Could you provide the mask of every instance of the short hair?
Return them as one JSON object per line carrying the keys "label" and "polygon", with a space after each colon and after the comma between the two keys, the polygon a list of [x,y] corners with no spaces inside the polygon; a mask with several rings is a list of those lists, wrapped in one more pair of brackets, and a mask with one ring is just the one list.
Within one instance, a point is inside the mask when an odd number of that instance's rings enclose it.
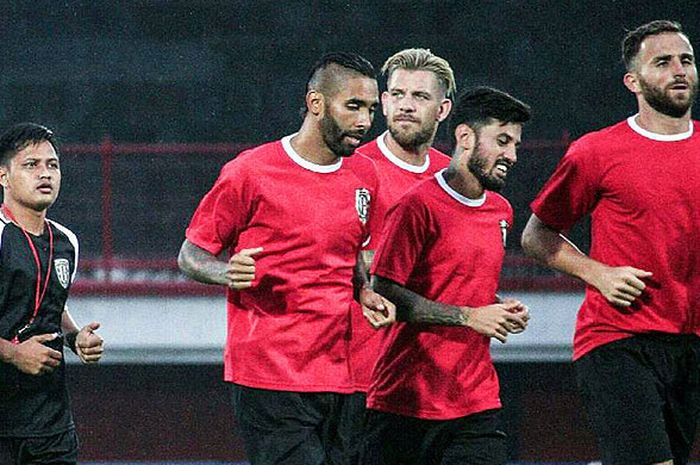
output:
{"label": "short hair", "polygon": [[453,71],[446,60],[432,53],[430,49],[418,48],[409,48],[396,53],[387,59],[381,69],[382,74],[389,80],[393,72],[398,69],[413,70],[422,70],[434,73],[447,97],[453,97],[457,90]]}
{"label": "short hair", "polygon": [[307,92],[318,86],[321,79],[322,72],[329,67],[335,65],[376,80],[376,72],[372,64],[363,57],[358,54],[350,52],[333,52],[324,55],[315,63],[311,70],[307,81],[306,88]]}
{"label": "short hair", "polygon": [[622,59],[627,71],[631,70],[641,47],[642,43],[647,37],[664,33],[677,33],[682,34],[687,37],[683,31],[680,23],[668,20],[656,20],[640,26],[633,30],[627,32],[622,41]]}
{"label": "short hair", "polygon": [[[337,66],[370,78],[376,80],[377,76],[376,72],[372,64],[363,57],[358,54],[350,52],[332,52],[322,56],[313,66],[307,79],[305,94],[312,90],[316,90],[322,93],[329,93],[329,80],[323,71],[332,66]],[[305,104],[301,106],[299,114],[303,118],[307,115],[308,109]]]}
{"label": "short hair", "polygon": [[58,155],[59,150],[54,132],[43,125],[29,122],[14,125],[5,131],[0,137],[0,165],[7,166],[14,156],[29,145],[45,142],[49,142],[53,147]]}
{"label": "short hair", "polygon": [[455,128],[461,124],[467,124],[475,130],[496,120],[502,123],[516,123],[523,124],[531,119],[531,107],[507,93],[487,86],[479,86],[461,92],[453,109],[450,121],[450,130],[453,135]]}

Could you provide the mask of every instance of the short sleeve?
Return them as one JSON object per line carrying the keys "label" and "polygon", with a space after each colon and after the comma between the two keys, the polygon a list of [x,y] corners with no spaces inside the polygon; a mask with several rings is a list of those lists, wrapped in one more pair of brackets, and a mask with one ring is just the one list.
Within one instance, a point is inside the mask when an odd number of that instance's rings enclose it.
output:
{"label": "short sleeve", "polygon": [[253,187],[244,165],[237,160],[233,160],[224,166],[212,189],[204,196],[194,214],[186,233],[186,239],[201,248],[215,255],[234,245],[241,230],[246,224],[252,204],[253,194]]}
{"label": "short sleeve", "polygon": [[428,233],[428,214],[422,202],[412,201],[410,194],[389,210],[384,227],[373,262],[371,273],[391,280],[403,286],[407,283],[422,252]]}
{"label": "short sleeve", "polygon": [[567,231],[581,218],[591,212],[598,198],[600,175],[595,175],[598,171],[596,156],[587,148],[587,144],[578,142],[573,144],[562,159],[551,177],[531,204],[532,211],[542,222],[558,231]]}
{"label": "short sleeve", "polygon": [[[363,181],[369,195],[367,207],[367,219],[363,226],[362,250],[371,250],[376,242],[376,237],[379,233],[378,228],[381,223],[381,214],[379,202],[380,196],[380,184],[377,172],[376,164],[367,156],[357,152],[353,157],[353,169],[358,177]],[[361,209],[361,204],[357,204],[358,214]],[[363,202],[361,198],[356,197],[356,202]]]}

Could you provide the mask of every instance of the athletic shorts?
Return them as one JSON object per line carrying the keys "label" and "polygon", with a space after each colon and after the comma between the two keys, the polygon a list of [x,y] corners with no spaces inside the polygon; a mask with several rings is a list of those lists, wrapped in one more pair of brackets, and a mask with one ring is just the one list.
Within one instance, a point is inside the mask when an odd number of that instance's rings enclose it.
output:
{"label": "athletic shorts", "polygon": [[343,442],[343,447],[346,453],[349,465],[355,465],[359,464],[359,457],[364,436],[364,432],[365,416],[367,411],[366,406],[366,393],[362,392],[355,392],[355,393],[347,395],[343,403],[339,428],[340,437]]}
{"label": "athletic shorts", "polygon": [[0,465],[22,465],[26,464],[37,465],[76,465],[79,445],[75,429],[71,429],[65,432],[45,437],[28,437],[24,438],[0,437]]}
{"label": "athletic shorts", "polygon": [[366,416],[365,435],[360,461],[362,465],[500,465],[505,464],[507,458],[506,445],[506,435],[501,429],[498,410],[490,410],[451,420],[428,420],[382,412],[369,409]]}
{"label": "athletic shorts", "polygon": [[602,463],[612,465],[644,465],[673,459],[676,464],[687,463],[695,435],[700,403],[700,340],[697,336],[650,333],[637,335],[600,346],[574,362],[578,385],[600,448]]}
{"label": "athletic shorts", "polygon": [[344,449],[348,441],[343,437],[340,427],[344,404],[348,395],[335,393],[312,393],[269,390],[248,387],[236,384],[232,384],[234,414],[242,437],[244,441],[249,462],[253,465],[349,465],[348,452]]}

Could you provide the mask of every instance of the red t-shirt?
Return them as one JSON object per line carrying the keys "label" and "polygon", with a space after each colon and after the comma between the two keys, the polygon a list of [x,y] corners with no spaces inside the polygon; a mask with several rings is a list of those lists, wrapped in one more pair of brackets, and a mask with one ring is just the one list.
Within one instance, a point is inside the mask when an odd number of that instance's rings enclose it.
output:
{"label": "red t-shirt", "polygon": [[572,145],[551,177],[531,205],[533,212],[542,222],[559,231],[567,231],[584,215],[591,214],[591,244],[590,257],[611,266],[629,266],[653,272],[643,296],[629,309],[614,308],[595,288],[587,286],[585,299],[578,314],[574,344],[574,359],[603,344],[639,333],[654,331],[669,333],[700,333],[700,325],[695,307],[700,298],[700,138],[698,122],[692,122],[687,133],[669,136],[651,133],[639,127],[632,116],[626,121],[584,136]]}
{"label": "red t-shirt", "polygon": [[[433,178],[420,183],[407,193],[389,213],[372,268],[372,273],[387,278],[431,300],[450,305],[478,307],[494,303],[505,249],[505,233],[512,223],[512,208],[506,199],[488,190],[481,199],[474,200],[463,197],[448,186],[440,172]],[[389,328],[388,340],[376,363],[368,393],[368,408],[425,419],[453,419],[486,410],[500,407],[498,378],[490,355],[490,339],[468,328],[398,322]]]}
{"label": "red t-shirt", "polygon": [[352,298],[352,275],[358,252],[369,233],[368,214],[369,201],[376,193],[377,181],[374,163],[360,155],[340,159],[335,165],[321,166],[308,162],[293,151],[289,136],[279,141],[263,145],[245,152],[225,165],[212,190],[203,198],[186,233],[187,240],[215,255],[228,248],[231,254],[243,248],[265,247],[256,257],[256,276],[251,289],[240,291],[228,290],[228,331],[225,352],[225,380],[251,387],[304,392],[352,392],[353,388],[349,367],[349,311]]}
{"label": "red t-shirt", "polygon": [[[401,197],[417,183],[432,176],[438,171],[448,166],[451,158],[437,150],[430,147],[425,163],[421,166],[410,165],[391,153],[384,141],[385,134],[359,148],[358,152],[374,160],[381,189],[372,206],[373,219],[370,244],[364,247],[369,250],[374,250],[381,233],[386,213]],[[353,301],[352,314],[351,362],[355,388],[359,391],[366,392],[369,386],[372,370],[385,339],[386,329],[375,330],[364,318],[359,304]]]}

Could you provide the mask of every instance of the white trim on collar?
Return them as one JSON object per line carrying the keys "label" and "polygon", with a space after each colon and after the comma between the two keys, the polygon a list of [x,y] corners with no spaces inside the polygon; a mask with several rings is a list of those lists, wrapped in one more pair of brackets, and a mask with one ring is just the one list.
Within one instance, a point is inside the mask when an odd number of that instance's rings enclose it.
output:
{"label": "white trim on collar", "polygon": [[281,141],[283,148],[289,157],[296,163],[302,167],[310,171],[320,173],[331,173],[341,169],[343,158],[339,157],[338,161],[330,165],[320,165],[309,161],[300,156],[293,148],[291,144],[291,139],[298,134],[296,133],[283,137]]}
{"label": "white trim on collar", "polygon": [[690,121],[688,130],[682,133],[674,134],[660,134],[649,131],[643,128],[637,123],[636,119],[639,114],[638,113],[631,116],[626,120],[630,128],[642,136],[656,141],[669,142],[684,140],[691,137],[694,131],[694,126],[692,120]]}
{"label": "white trim on collar", "polygon": [[453,189],[449,186],[443,175],[443,174],[448,168],[444,168],[437,172],[435,176],[440,186],[446,193],[459,202],[469,207],[473,207],[473,208],[482,206],[486,200],[486,190],[482,195],[482,196],[476,199],[472,199],[464,196]]}
{"label": "white trim on collar", "polygon": [[418,174],[426,172],[430,165],[430,159],[429,154],[426,154],[426,161],[420,166],[409,164],[392,153],[384,140],[388,133],[388,131],[386,131],[377,138],[377,144],[382,154],[391,162],[400,168],[413,173],[418,173]]}

